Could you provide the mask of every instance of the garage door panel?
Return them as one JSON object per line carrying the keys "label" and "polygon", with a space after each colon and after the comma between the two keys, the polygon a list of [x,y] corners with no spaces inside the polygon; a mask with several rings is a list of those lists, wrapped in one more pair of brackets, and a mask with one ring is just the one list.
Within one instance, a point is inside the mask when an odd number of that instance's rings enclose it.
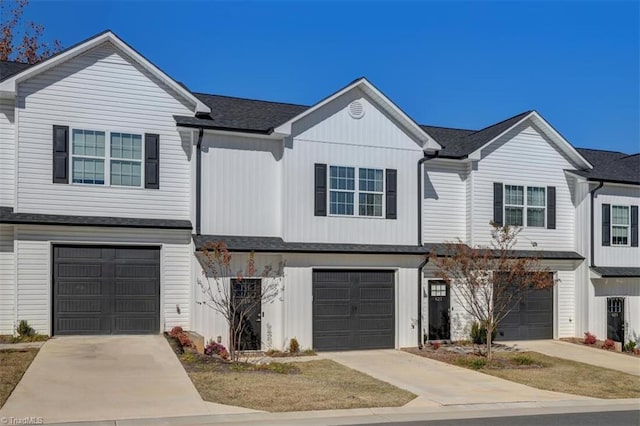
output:
{"label": "garage door panel", "polygon": [[[159,333],[160,252],[158,248],[150,247],[139,248],[106,246],[102,247],[72,246],[54,246],[53,297],[54,310],[53,314],[54,334],[86,334]],[[140,258],[132,262],[133,257]]]}
{"label": "garage door panel", "polygon": [[395,347],[395,306],[394,271],[363,271],[354,270],[350,271],[313,271],[313,347],[318,350],[340,350],[390,348]]}
{"label": "garage door panel", "polygon": [[496,339],[500,341],[515,340],[548,339],[553,339],[553,292],[552,288],[529,291],[519,303],[515,304],[512,310],[499,324]]}

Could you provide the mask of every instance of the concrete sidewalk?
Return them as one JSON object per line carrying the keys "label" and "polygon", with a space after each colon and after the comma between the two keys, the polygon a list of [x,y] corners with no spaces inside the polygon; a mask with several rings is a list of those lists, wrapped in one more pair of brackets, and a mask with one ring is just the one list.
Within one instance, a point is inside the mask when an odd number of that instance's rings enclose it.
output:
{"label": "concrete sidewalk", "polygon": [[164,337],[160,335],[147,336],[123,336],[59,337],[46,342],[1,410],[0,419],[41,417],[46,423],[115,419],[241,413],[250,413],[256,411],[244,408],[204,402]]}
{"label": "concrete sidewalk", "polygon": [[322,353],[321,356],[337,362],[403,389],[410,391],[419,396],[406,406],[425,406],[527,402],[593,399],[587,397],[541,390],[474,371],[396,350],[371,350],[328,353]]}
{"label": "concrete sidewalk", "polygon": [[537,340],[533,341],[519,341],[509,342],[508,344],[516,346],[521,349],[531,350],[546,355],[575,361],[597,366],[616,370],[633,375],[640,376],[640,358],[611,351],[607,351],[596,348],[555,340]]}

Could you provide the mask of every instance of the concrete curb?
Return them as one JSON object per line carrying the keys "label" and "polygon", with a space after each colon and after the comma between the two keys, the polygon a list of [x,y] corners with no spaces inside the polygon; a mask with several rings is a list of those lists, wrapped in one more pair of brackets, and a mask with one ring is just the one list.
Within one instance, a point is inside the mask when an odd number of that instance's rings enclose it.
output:
{"label": "concrete curb", "polygon": [[464,404],[434,407],[365,408],[361,409],[313,411],[278,413],[231,414],[159,418],[131,419],[91,422],[55,423],[59,425],[82,426],[146,426],[150,425],[167,426],[192,426],[212,424],[221,425],[255,424],[266,425],[348,425],[352,424],[462,419],[550,414],[640,410],[640,399],[616,399],[614,400],[596,400],[580,401],[572,400],[550,401],[526,401],[514,403],[480,404]]}

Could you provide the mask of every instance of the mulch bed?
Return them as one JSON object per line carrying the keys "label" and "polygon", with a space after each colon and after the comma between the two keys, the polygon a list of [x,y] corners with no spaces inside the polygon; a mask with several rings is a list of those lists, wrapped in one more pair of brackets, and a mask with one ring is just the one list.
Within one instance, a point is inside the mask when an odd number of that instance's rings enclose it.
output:
{"label": "mulch bed", "polygon": [[[560,338],[559,340],[566,342],[580,345],[597,349],[604,350],[612,352],[616,351],[612,349],[608,349],[604,348],[604,341],[600,340],[596,340],[596,343],[592,344],[585,344],[583,338],[571,337],[569,338]],[[636,347],[633,353],[629,351],[618,352],[616,353],[621,353],[629,356],[636,357],[640,357],[640,348]]]}

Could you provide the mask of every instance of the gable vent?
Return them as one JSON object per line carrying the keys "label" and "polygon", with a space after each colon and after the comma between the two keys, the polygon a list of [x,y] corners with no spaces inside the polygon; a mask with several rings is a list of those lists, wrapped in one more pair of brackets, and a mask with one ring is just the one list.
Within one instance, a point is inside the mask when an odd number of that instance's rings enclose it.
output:
{"label": "gable vent", "polygon": [[357,100],[352,102],[349,106],[349,113],[351,117],[355,119],[359,119],[363,117],[365,113],[365,111],[363,103]]}

